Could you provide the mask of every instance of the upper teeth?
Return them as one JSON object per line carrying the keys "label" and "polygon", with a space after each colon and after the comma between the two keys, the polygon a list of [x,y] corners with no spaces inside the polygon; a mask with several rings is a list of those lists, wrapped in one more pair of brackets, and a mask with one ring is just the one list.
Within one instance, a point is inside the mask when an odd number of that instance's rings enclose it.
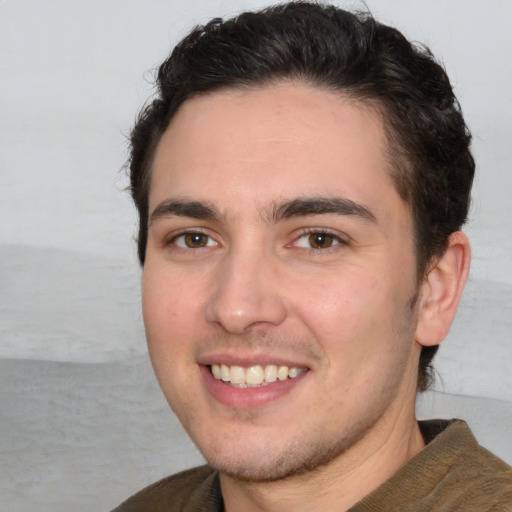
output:
{"label": "upper teeth", "polygon": [[240,366],[234,365],[233,366],[213,364],[211,367],[211,372],[215,378],[239,387],[253,387],[263,385],[274,382],[277,380],[284,380],[296,377],[307,370],[302,368],[284,366],[270,365],[263,367],[258,365],[245,368]]}

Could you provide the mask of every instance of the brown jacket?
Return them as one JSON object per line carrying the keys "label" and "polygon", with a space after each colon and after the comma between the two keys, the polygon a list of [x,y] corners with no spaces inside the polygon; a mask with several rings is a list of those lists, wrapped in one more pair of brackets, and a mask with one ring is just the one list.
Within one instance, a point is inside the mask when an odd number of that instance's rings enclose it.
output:
{"label": "brown jacket", "polygon": [[[396,474],[353,507],[348,512],[512,512],[512,468],[483,448],[479,446],[465,422],[458,420],[433,420],[419,423],[427,446],[399,470]],[[113,512],[220,512],[224,510],[218,475],[216,471],[207,466],[201,466],[166,478],[144,489],[116,508]]]}

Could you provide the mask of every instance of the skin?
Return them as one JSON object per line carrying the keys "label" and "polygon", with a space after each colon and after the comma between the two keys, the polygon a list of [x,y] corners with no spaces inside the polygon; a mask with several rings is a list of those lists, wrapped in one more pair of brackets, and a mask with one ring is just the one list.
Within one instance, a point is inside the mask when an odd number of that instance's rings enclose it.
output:
{"label": "skin", "polygon": [[[169,404],[209,463],[220,470],[226,510],[320,510],[329,506],[344,511],[389,477],[424,446],[414,415],[418,361],[421,345],[438,343],[449,327],[466,273],[470,255],[464,235],[450,244],[446,264],[439,264],[418,287],[411,212],[391,184],[382,119],[375,111],[342,95],[303,84],[285,83],[248,90],[225,90],[185,101],[160,141],[155,157],[149,197],[150,224],[143,278],[143,312],[150,354],[155,373]],[[284,392],[270,398],[258,392],[246,401],[237,394],[232,405],[222,403],[206,384],[205,369],[213,360],[230,364],[281,361],[309,370]],[[298,201],[323,205],[319,214],[288,207]],[[340,200],[349,208],[325,212],[325,198]]]}

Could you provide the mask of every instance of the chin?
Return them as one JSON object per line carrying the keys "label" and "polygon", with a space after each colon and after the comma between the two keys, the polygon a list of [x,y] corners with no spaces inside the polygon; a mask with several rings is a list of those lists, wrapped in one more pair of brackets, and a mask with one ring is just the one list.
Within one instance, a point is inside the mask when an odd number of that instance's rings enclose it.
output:
{"label": "chin", "polygon": [[249,463],[247,460],[243,461],[228,461],[208,460],[209,464],[223,474],[235,480],[239,481],[259,483],[264,482],[275,482],[313,470],[317,465],[311,461],[305,461],[291,460],[288,458],[275,460],[270,463]]}
{"label": "chin", "polygon": [[247,442],[240,445],[240,450],[238,454],[232,452],[227,457],[225,453],[211,453],[207,450],[202,451],[205,458],[210,465],[221,473],[235,480],[249,482],[274,482],[318,470],[331,463],[355,444],[364,436],[366,432],[360,432],[356,435],[334,440],[321,437],[312,442],[301,439],[296,440],[291,446],[283,447],[272,445],[263,450],[261,446],[247,446]]}

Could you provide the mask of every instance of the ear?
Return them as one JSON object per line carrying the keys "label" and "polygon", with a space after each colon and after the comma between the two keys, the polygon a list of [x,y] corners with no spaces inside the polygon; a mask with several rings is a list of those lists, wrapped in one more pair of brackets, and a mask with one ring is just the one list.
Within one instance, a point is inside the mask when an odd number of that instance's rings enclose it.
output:
{"label": "ear", "polygon": [[439,344],[447,335],[455,315],[462,291],[468,275],[470,262],[470,246],[466,235],[461,232],[455,232],[450,235],[446,251],[434,264],[423,281],[420,288],[420,300],[415,341],[423,346],[433,346]]}

